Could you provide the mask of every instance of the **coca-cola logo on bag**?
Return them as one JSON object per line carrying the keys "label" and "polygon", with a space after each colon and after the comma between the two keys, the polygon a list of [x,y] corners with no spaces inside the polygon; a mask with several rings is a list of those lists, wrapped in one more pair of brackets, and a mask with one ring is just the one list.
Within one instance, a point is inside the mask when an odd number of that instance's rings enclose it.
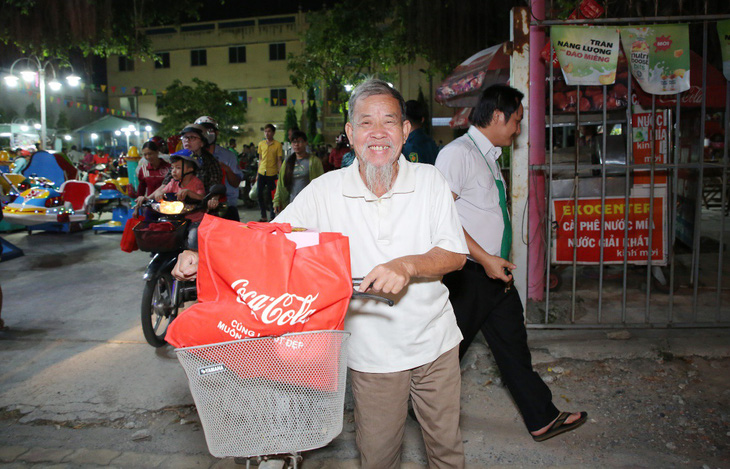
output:
{"label": "coca-cola logo on bag", "polygon": [[309,309],[319,295],[308,295],[303,297],[288,293],[275,297],[259,293],[252,290],[246,290],[250,282],[246,279],[240,279],[231,284],[231,288],[236,291],[238,302],[247,306],[255,318],[265,324],[271,324],[275,323],[280,326],[287,324],[294,325],[298,323],[305,324],[317,309]]}

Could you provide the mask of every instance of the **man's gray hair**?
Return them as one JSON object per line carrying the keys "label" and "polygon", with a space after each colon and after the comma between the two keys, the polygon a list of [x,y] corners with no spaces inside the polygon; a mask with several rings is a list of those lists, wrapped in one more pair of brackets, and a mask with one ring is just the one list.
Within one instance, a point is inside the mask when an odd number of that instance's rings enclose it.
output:
{"label": "man's gray hair", "polygon": [[393,97],[398,101],[401,112],[401,118],[404,122],[406,118],[406,112],[405,101],[400,92],[391,86],[386,82],[382,80],[372,78],[363,82],[354,88],[348,103],[348,118],[353,123],[355,105],[358,101],[372,96],[383,95],[387,95]]}

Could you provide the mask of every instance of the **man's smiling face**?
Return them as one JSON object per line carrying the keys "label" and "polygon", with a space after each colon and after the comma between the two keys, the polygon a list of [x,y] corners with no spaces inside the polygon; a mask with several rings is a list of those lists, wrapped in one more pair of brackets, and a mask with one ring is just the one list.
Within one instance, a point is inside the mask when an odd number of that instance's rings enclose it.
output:
{"label": "man's smiling face", "polygon": [[353,113],[353,122],[346,123],[346,132],[357,157],[376,167],[382,167],[396,162],[410,130],[410,122],[402,120],[402,112],[398,101],[390,95],[374,95],[358,100]]}

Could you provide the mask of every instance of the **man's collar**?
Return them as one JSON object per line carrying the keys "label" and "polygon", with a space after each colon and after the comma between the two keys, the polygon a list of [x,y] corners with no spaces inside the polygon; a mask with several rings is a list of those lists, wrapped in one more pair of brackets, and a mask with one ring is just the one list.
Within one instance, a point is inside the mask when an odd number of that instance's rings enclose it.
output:
{"label": "man's collar", "polygon": [[481,153],[486,156],[491,156],[492,159],[496,161],[501,155],[502,151],[501,147],[495,147],[487,137],[475,126],[471,125],[468,130],[468,134],[476,144]]}
{"label": "man's collar", "polygon": [[[346,173],[343,179],[342,195],[346,197],[361,197],[368,201],[375,201],[379,198],[367,188],[359,172],[359,161],[356,157],[355,160],[350,167],[343,169]],[[390,198],[393,194],[402,193],[409,193],[415,191],[415,177],[413,173],[412,163],[408,162],[405,157],[401,154],[398,159],[398,174],[392,188],[380,198]]]}

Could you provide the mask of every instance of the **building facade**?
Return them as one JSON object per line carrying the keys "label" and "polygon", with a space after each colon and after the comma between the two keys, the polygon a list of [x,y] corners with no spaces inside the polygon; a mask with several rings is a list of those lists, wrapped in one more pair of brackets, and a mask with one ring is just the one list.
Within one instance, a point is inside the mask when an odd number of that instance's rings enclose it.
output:
{"label": "building facade", "polygon": [[[145,30],[155,52],[162,59],[161,63],[148,60],[131,60],[124,57],[112,56],[107,60],[109,106],[138,114],[143,118],[160,121],[156,105],[157,96],[177,78],[187,85],[195,78],[216,83],[220,88],[233,93],[236,98],[248,104],[246,122],[239,127],[240,143],[258,142],[263,136],[263,125],[270,123],[283,128],[287,107],[294,107],[299,121],[307,108],[306,91],[296,88],[290,81],[286,58],[290,53],[297,54],[302,50],[301,38],[307,25],[305,13],[299,12],[294,14],[238,19],[230,19],[151,28]],[[425,63],[398,66],[398,80],[393,83],[403,92],[405,99],[417,99],[419,86],[427,97],[432,86],[426,75],[418,71]],[[325,142],[333,144],[336,135],[343,130],[344,118],[337,103],[327,102],[327,93],[322,93],[317,102],[320,115],[319,132],[323,134]],[[453,112],[436,104],[435,114],[450,117]],[[434,133],[450,136],[448,128],[435,129]],[[277,140],[284,140],[283,134],[277,134]]]}
{"label": "building facade", "polygon": [[289,15],[227,20],[186,24],[179,26],[149,28],[145,32],[152,42],[153,51],[161,57],[162,62],[132,60],[117,56],[110,57],[107,62],[109,102],[120,109],[139,113],[140,117],[161,121],[156,105],[157,96],[177,78],[187,85],[195,78],[216,83],[220,88],[230,92],[238,99],[248,104],[246,122],[239,127],[243,142],[256,141],[262,137],[262,127],[270,122],[278,126],[283,125],[286,107],[294,105],[300,117],[306,95],[291,84],[286,66],[286,55],[301,51],[300,33],[304,25],[304,13],[296,13]]}

